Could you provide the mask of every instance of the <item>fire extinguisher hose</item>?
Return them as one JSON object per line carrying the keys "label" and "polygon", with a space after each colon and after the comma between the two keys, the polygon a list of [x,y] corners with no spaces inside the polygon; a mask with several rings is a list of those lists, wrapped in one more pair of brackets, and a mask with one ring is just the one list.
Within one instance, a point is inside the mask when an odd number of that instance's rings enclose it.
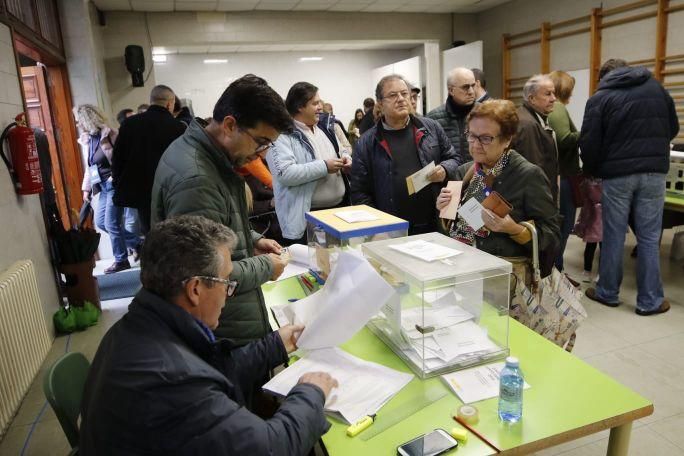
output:
{"label": "fire extinguisher hose", "polygon": [[7,157],[4,152],[4,143],[8,134],[9,130],[18,124],[16,122],[12,122],[5,128],[0,136],[0,155],[8,170],[13,178],[14,176],[13,169]]}

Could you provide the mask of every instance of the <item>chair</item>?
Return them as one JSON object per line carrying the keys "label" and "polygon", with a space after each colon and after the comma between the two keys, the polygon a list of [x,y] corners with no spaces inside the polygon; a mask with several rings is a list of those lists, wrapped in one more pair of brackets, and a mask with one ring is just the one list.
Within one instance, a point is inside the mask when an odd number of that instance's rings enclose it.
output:
{"label": "chair", "polygon": [[50,367],[44,378],[43,390],[46,397],[54,411],[65,434],[72,448],[77,449],[79,442],[79,435],[78,420],[84,388],[90,364],[84,355],[78,352],[71,352],[64,355]]}

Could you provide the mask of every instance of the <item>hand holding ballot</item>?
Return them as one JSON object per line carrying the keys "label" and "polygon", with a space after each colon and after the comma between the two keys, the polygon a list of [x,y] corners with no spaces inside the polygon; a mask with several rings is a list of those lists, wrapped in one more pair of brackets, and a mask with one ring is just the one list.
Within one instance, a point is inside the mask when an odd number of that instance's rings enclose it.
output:
{"label": "hand holding ballot", "polygon": [[428,180],[431,182],[441,183],[445,180],[447,175],[444,167],[440,165],[437,165],[427,176]]}
{"label": "hand holding ballot", "polygon": [[301,334],[305,327],[304,325],[291,325],[282,326],[278,331],[284,346],[288,354],[291,353],[297,349],[297,340]]}

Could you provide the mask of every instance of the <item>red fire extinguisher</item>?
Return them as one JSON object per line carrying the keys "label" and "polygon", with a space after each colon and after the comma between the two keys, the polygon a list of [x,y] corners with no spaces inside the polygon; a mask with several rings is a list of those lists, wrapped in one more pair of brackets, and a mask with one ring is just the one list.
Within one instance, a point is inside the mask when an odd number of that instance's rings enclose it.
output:
{"label": "red fire extinguisher", "polygon": [[[15,122],[7,126],[0,136],[0,155],[7,166],[15,185],[16,192],[21,195],[26,195],[39,193],[43,191],[43,186],[39,158],[36,145],[35,137],[33,131],[27,126],[24,113],[20,113],[15,118]],[[11,153],[11,163],[6,157],[2,148],[6,139],[8,139]]]}

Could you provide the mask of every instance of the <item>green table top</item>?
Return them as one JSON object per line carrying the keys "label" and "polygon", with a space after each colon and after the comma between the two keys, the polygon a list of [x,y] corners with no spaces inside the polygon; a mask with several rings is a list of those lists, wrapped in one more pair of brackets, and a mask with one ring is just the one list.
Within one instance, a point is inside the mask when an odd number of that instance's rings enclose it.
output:
{"label": "green table top", "polygon": [[665,203],[665,208],[677,211],[684,212],[684,195],[679,194],[670,192],[666,192]]}
{"label": "green table top", "polygon": [[[526,380],[532,387],[524,392],[523,419],[515,425],[504,425],[497,417],[498,398],[494,398],[473,404],[480,410],[480,422],[473,427],[504,452],[524,454],[629,422],[652,413],[653,407],[651,402],[511,319],[509,343],[512,355],[518,357]],[[463,402],[437,377],[426,380],[415,378],[377,413],[376,426],[396,409],[428,389],[443,388],[448,395],[367,441],[361,439],[362,434],[354,438],[346,437],[347,425],[329,418],[332,426],[322,439],[330,455],[395,455],[397,446],[415,437],[437,428],[449,429],[460,426],[450,416]],[[341,347],[348,352],[363,359],[378,363],[397,370],[410,373],[410,369],[380,340],[365,327]],[[279,282],[266,284],[263,288],[268,306],[285,303],[289,298],[302,298],[304,294],[298,282],[293,278]],[[448,454],[482,455],[494,452],[470,432],[468,441]]]}

